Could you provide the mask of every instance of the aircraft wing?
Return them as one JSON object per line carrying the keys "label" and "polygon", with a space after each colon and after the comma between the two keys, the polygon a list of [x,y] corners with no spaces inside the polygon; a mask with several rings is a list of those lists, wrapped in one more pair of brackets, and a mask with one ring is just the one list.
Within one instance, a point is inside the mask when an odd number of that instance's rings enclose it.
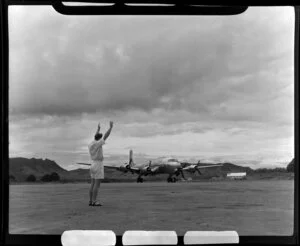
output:
{"label": "aircraft wing", "polygon": [[105,168],[112,169],[119,169],[119,166],[110,166],[104,165]]}
{"label": "aircraft wing", "polygon": [[209,165],[201,166],[194,164],[187,166],[182,169],[183,170],[188,170],[198,168],[196,169],[206,168],[210,168],[214,167],[223,166],[222,164],[213,165]]}
{"label": "aircraft wing", "polygon": [[132,170],[136,172],[140,172],[140,168],[132,167],[129,169]]}
{"label": "aircraft wing", "polygon": [[197,167],[197,165],[190,165],[188,166],[187,166],[183,168],[182,169],[182,170],[186,170],[193,169]]}
{"label": "aircraft wing", "polygon": [[91,164],[89,163],[77,163],[75,164],[84,165],[91,166]]}
{"label": "aircraft wing", "polygon": [[157,166],[153,168],[151,168],[151,173],[154,173],[159,170],[159,168],[161,167]]}
{"label": "aircraft wing", "polygon": [[202,166],[196,165],[198,169],[199,168],[209,168],[214,167],[223,166],[223,164],[219,164],[215,165],[210,165]]}
{"label": "aircraft wing", "polygon": [[104,167],[110,169],[119,170],[117,171],[125,172],[129,172],[127,171],[134,173],[139,173],[140,171],[140,169],[136,167],[130,167],[128,170],[126,167],[122,166],[109,166],[105,165]]}

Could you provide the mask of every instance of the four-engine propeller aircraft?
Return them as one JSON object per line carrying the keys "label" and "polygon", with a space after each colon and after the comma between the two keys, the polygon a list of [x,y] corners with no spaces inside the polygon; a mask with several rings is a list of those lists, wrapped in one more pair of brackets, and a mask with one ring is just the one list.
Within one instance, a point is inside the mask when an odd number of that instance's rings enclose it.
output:
{"label": "four-engine propeller aircraft", "polygon": [[[105,168],[109,168],[118,170],[125,173],[130,172],[133,174],[138,174],[137,182],[143,182],[142,176],[154,175],[161,174],[169,174],[167,181],[170,182],[177,182],[177,178],[174,176],[178,176],[181,174],[182,178],[185,179],[183,171],[186,171],[192,173],[198,172],[201,175],[200,169],[215,167],[222,166],[222,164],[218,164],[202,166],[199,162],[196,164],[185,162],[181,162],[174,158],[169,158],[165,157],[163,158],[159,158],[152,160],[147,164],[142,164],[138,165],[134,163],[133,158],[133,153],[130,149],[129,156],[129,162],[119,166],[105,166]],[[76,163],[78,164],[87,165],[91,165],[86,163]]]}

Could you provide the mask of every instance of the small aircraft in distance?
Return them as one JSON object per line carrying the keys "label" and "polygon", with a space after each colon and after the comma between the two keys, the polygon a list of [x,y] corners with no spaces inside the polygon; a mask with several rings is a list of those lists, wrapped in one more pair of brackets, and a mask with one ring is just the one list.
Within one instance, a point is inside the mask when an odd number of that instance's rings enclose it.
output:
{"label": "small aircraft in distance", "polygon": [[[159,158],[152,160],[147,164],[142,164],[138,165],[134,163],[133,158],[133,153],[130,149],[129,156],[129,163],[125,163],[119,166],[105,166],[105,168],[115,169],[124,173],[130,172],[133,174],[138,174],[137,181],[141,183],[145,180],[141,177],[144,176],[162,174],[169,174],[168,179],[167,177],[167,182],[176,182],[177,178],[173,176],[178,176],[181,174],[182,178],[186,180],[182,171],[186,171],[192,173],[198,172],[200,175],[202,174],[199,169],[209,168],[221,166],[224,164],[217,164],[207,165],[201,166],[200,162],[194,164],[186,162],[180,162],[175,158],[171,158],[166,157],[162,158]],[[83,165],[92,165],[85,163],[76,163]]]}

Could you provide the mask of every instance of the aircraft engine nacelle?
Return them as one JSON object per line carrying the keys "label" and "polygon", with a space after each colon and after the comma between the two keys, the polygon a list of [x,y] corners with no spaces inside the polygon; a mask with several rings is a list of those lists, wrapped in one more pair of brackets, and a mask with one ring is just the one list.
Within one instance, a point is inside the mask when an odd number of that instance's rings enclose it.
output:
{"label": "aircraft engine nacelle", "polygon": [[144,173],[147,173],[152,170],[148,167],[145,167],[140,170]]}
{"label": "aircraft engine nacelle", "polygon": [[129,171],[130,171],[130,165],[129,164],[125,164],[120,166],[120,171],[125,172],[125,173]]}
{"label": "aircraft engine nacelle", "polygon": [[191,173],[195,173],[196,171],[196,166],[191,166],[184,169],[184,170]]}
{"label": "aircraft engine nacelle", "polygon": [[140,169],[140,173],[141,173],[146,176],[149,176],[147,175],[151,174],[151,168],[147,167],[143,167],[145,168]]}

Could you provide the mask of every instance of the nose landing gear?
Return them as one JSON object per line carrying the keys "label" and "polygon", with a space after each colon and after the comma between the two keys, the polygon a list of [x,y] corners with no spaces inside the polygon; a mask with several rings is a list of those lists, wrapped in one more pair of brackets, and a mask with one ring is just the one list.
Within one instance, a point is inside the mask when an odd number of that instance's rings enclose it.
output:
{"label": "nose landing gear", "polygon": [[173,182],[174,183],[178,180],[174,177],[168,177],[167,181],[168,183]]}
{"label": "nose landing gear", "polygon": [[144,178],[138,177],[137,179],[137,183],[143,183],[144,180],[142,179]]}

